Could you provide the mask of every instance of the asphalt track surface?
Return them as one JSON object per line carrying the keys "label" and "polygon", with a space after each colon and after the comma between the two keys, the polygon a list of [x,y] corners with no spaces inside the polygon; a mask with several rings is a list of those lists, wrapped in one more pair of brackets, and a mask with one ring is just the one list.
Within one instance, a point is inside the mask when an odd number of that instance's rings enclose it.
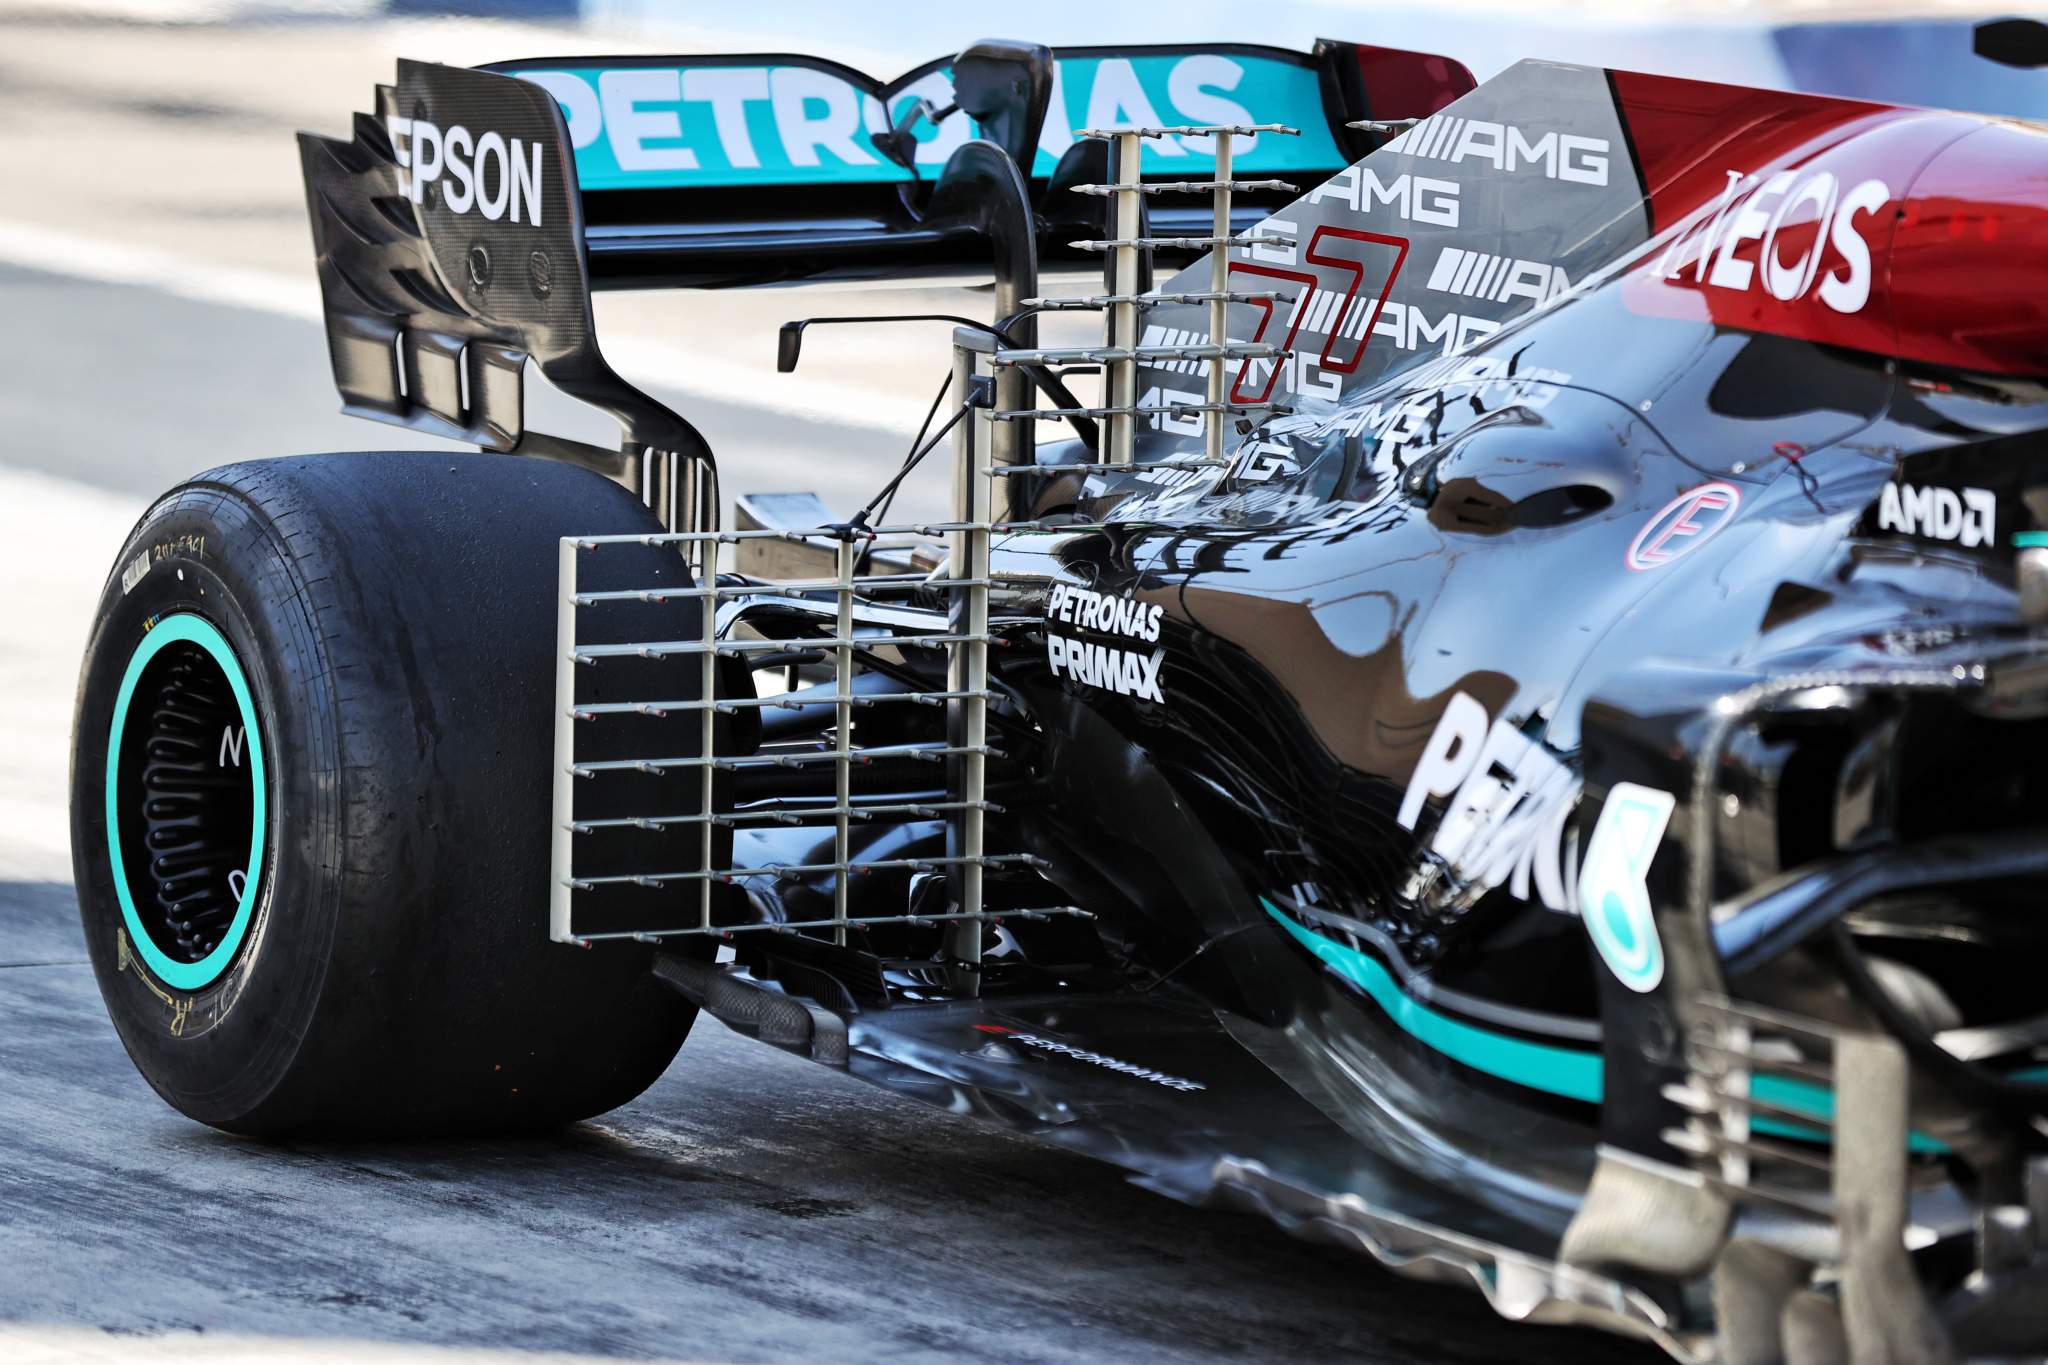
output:
{"label": "asphalt track surface", "polygon": [[[0,992],[0,1365],[31,1361],[543,1362],[659,1359],[749,1361],[1651,1361],[1661,1356],[1599,1335],[1501,1324],[1475,1294],[1400,1280],[1368,1261],[1295,1241],[1254,1218],[1180,1207],[1080,1157],[896,1099],[703,1022],[663,1081],[627,1108],[546,1139],[338,1147],[243,1142],[187,1122],[159,1101],[125,1059],[86,964],[63,852],[64,742],[84,615],[126,528],[151,496],[201,469],[231,460],[302,451],[436,444],[338,416],[317,324],[289,309],[196,299],[189,290],[0,263]],[[878,485],[904,447],[901,434],[792,417],[742,390],[708,400],[701,388],[676,400],[723,454],[727,490],[818,487],[836,507]],[[295,238],[289,183],[265,209]],[[562,429],[567,414],[540,407],[534,425]]]}

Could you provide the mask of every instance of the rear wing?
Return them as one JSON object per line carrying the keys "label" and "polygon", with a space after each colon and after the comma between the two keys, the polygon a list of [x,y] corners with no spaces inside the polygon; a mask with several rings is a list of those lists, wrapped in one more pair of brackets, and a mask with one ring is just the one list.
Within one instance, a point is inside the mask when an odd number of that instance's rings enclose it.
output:
{"label": "rear wing", "polygon": [[[1103,145],[1078,136],[1085,129],[1133,125],[1283,124],[1302,130],[1298,138],[1248,139],[1235,150],[1239,174],[1318,181],[1373,150],[1382,137],[1356,123],[1424,118],[1474,86],[1462,64],[1425,54],[1324,40],[1310,54],[1244,44],[1060,48],[987,41],[884,82],[836,63],[790,55],[522,60],[489,67],[541,85],[563,103],[583,193],[593,274],[606,285],[744,284],[825,274],[896,274],[908,267],[987,261],[973,234],[949,230],[944,212],[950,159],[975,138],[1000,146],[1022,173],[1044,250],[1063,252],[1066,237],[1098,226],[1099,203],[1068,190],[1103,178]],[[1214,173],[1213,139],[1190,135],[1148,143],[1141,172],[1151,180],[1199,180]],[[1242,227],[1285,199],[1270,193],[1241,196]],[[1206,216],[1191,208],[1182,224],[1169,209],[1154,224],[1162,231],[1207,230]]]}
{"label": "rear wing", "polygon": [[[1292,121],[1306,136],[1241,141],[1235,168],[1319,180],[1473,85],[1462,65],[1427,55],[1325,41],[1309,56],[1262,47],[1074,49],[986,41],[889,83],[804,56],[537,61],[473,70],[406,61],[346,139],[299,135],[333,370],[346,412],[497,450],[566,458],[603,471],[698,526],[715,513],[711,453],[690,423],[619,378],[597,348],[590,298],[595,287],[738,285],[831,274],[888,273],[950,260],[994,267],[998,316],[1009,316],[1035,288],[1039,249],[1097,229],[1104,200],[1073,190],[1112,179],[1106,145],[1079,125],[1153,123],[1172,114],[1195,124]],[[612,451],[525,429],[523,375],[529,359],[555,387],[615,417],[622,446]],[[1193,133],[1152,140],[1138,171],[1145,181],[1197,182],[1216,171],[1212,139]],[[1269,208],[1249,194],[1240,209],[1249,222]],[[1010,333],[1027,344],[1036,332],[1027,319]]]}

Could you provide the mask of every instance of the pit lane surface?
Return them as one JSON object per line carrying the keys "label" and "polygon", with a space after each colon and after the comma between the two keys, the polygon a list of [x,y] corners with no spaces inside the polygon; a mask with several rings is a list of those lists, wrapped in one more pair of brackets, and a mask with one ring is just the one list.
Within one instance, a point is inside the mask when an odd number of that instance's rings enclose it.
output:
{"label": "pit lane surface", "polygon": [[[210,241],[183,200],[175,213],[139,200],[118,214],[91,214],[65,268],[0,267],[0,865],[0,1361],[176,1361],[909,1360],[1656,1360],[1652,1353],[1598,1336],[1499,1324],[1476,1295],[1399,1280],[1362,1259],[1296,1243],[1255,1219],[1181,1208],[1084,1159],[899,1101],[704,1023],[661,1083],[628,1108],[545,1140],[394,1146],[269,1145],[232,1139],[187,1122],[158,1101],[128,1063],[100,1005],[71,903],[64,813],[70,703],[89,610],[120,540],[149,497],[208,464],[286,451],[433,444],[336,416],[318,327],[297,307],[253,290],[203,288],[206,260],[139,284],[102,242],[122,235],[174,254]],[[674,397],[727,457],[727,488],[820,487],[837,505],[872,488],[902,449],[901,432],[831,429],[745,391],[708,399],[700,387]],[[282,265],[303,248],[303,227],[267,200],[236,220],[249,242],[219,266]],[[45,62],[37,107],[87,108],[106,138],[149,130]],[[0,1],[0,85],[19,84],[39,29],[10,30]],[[123,30],[80,33],[107,67],[154,50]],[[46,233],[65,216],[64,185],[50,177],[32,206]],[[280,137],[292,124],[250,113],[233,126]],[[773,313],[803,313],[804,300],[785,293]],[[295,184],[265,190],[289,206]]]}

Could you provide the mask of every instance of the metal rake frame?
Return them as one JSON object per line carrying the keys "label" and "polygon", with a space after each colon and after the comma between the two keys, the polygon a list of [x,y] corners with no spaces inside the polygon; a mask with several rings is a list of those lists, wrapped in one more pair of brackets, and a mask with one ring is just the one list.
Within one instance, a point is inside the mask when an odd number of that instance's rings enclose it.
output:
{"label": "metal rake frame", "polygon": [[[1135,423],[1153,412],[1205,417],[1204,452],[1153,462],[1172,469],[1223,468],[1226,422],[1237,413],[1285,411],[1284,405],[1229,400],[1229,363],[1285,358],[1284,347],[1229,342],[1230,303],[1270,303],[1286,295],[1229,290],[1228,247],[1267,240],[1230,233],[1233,191],[1294,188],[1281,181],[1232,179],[1233,138],[1296,129],[1265,125],[1086,130],[1112,143],[1111,183],[1075,188],[1113,201],[1110,238],[1075,246],[1110,253],[1113,291],[1099,296],[1023,299],[1030,311],[1096,310],[1106,314],[1102,347],[1011,348],[966,327],[954,335],[954,392],[966,395],[953,437],[952,506],[949,521],[868,528],[850,523],[807,530],[718,530],[715,482],[693,464],[680,481],[673,457],[652,465],[642,494],[672,531],[643,535],[568,537],[560,541],[549,936],[568,945],[772,931],[816,933],[844,945],[850,929],[881,924],[973,924],[998,917],[985,909],[984,874],[990,867],[1037,862],[1028,854],[987,851],[987,789],[990,620],[992,538],[1054,525],[1013,517],[1015,476],[1124,471],[1132,467]],[[998,436],[1000,423],[1072,415],[1014,401],[1020,386],[990,381],[1024,366],[1106,366],[1105,403],[1084,413],[1109,420],[1107,448],[1097,460],[1039,466]],[[719,923],[714,913],[714,886],[758,876],[814,874],[833,877],[833,915],[810,920]],[[718,662],[792,647],[830,654],[835,687],[828,698],[721,697]],[[748,710],[828,704],[834,709],[829,742],[809,751],[723,756],[716,752],[718,719]],[[578,760],[578,730],[608,715],[699,715],[698,754]],[[576,703],[577,671],[612,658],[685,659],[699,659],[697,697]],[[701,632],[696,638],[584,645],[578,637],[579,611],[605,601],[701,601]],[[592,875],[577,872],[578,842],[607,829],[687,830],[697,829],[695,866]],[[827,764],[834,770],[834,803],[802,810],[717,808],[720,772]],[[609,770],[694,779],[694,810],[578,818],[577,786]],[[765,822],[821,826],[830,819],[832,858],[800,864],[717,867],[717,832]],[[618,545],[673,547],[692,568],[695,586],[584,591],[577,586],[583,560]],[[576,893],[618,883],[679,892],[674,923],[588,933],[576,926]],[[864,916],[850,913],[849,877],[882,870],[940,873],[949,881],[948,910]],[[888,647],[941,648],[948,654],[945,686],[866,696],[853,689],[857,660],[864,651]],[[905,756],[946,764],[944,800],[855,803],[850,776],[860,764]],[[851,855],[854,825],[880,816],[947,820],[949,848],[943,857],[859,859]],[[748,598],[770,595],[830,606],[830,635],[798,641],[734,638]],[[747,542],[775,539],[829,552],[834,572],[793,581],[728,581],[727,564]],[[944,706],[947,738],[939,745],[862,746],[856,734],[856,712],[891,703]],[[1142,140],[1169,135],[1211,136],[1217,151],[1213,180],[1145,183],[1137,173]],[[1200,360],[1209,365],[1206,402],[1149,408],[1136,402],[1137,366],[1151,360]],[[1214,235],[1197,239],[1141,236],[1143,196],[1193,191],[1212,195]],[[1215,247],[1209,290],[1171,294],[1140,293],[1143,252],[1195,246]],[[1139,345],[1139,310],[1152,303],[1207,303],[1211,333],[1205,346]],[[858,572],[886,542],[905,541],[946,552],[932,573]],[[945,593],[946,608],[876,606],[880,599],[913,591]],[[978,961],[980,934],[954,930],[947,945],[956,962]],[[885,610],[891,624],[863,635],[860,620]],[[1061,520],[1063,532],[1099,529]]]}

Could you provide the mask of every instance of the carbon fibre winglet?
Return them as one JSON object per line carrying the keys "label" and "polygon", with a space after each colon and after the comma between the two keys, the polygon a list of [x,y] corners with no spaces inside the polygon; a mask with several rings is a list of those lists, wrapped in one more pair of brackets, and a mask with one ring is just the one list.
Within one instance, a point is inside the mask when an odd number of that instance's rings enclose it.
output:
{"label": "carbon fibre winglet", "polygon": [[[401,60],[396,85],[378,87],[375,115],[357,113],[350,141],[303,133],[299,138],[334,378],[348,413],[500,451],[568,459],[618,479],[632,478],[643,449],[672,451],[710,463],[709,449],[692,425],[617,376],[599,352],[592,315],[581,203],[566,129],[554,97],[529,82],[489,72]],[[614,417],[621,425],[622,448],[613,450],[531,431],[524,424],[524,369],[529,358],[554,387]]]}

